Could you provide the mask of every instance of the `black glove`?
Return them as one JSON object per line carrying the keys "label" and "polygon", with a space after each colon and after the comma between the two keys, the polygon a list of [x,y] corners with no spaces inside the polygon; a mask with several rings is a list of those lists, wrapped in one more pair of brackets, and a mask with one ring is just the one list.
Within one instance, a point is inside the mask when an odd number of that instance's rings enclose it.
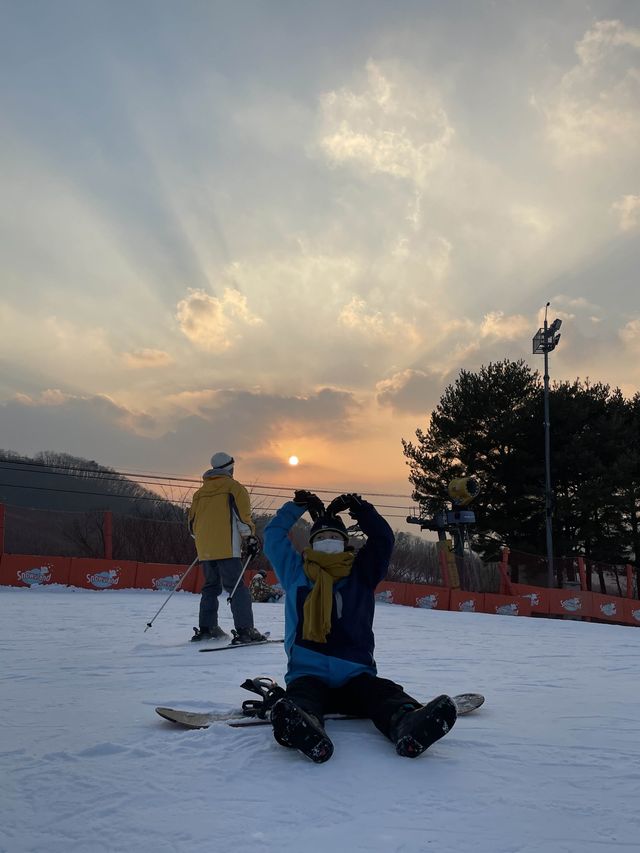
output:
{"label": "black glove", "polygon": [[344,494],[334,499],[327,508],[327,515],[335,515],[348,509],[351,516],[353,512],[358,510],[363,504],[362,498],[356,494],[351,493],[349,494]]}
{"label": "black glove", "polygon": [[246,551],[247,555],[254,558],[259,555],[262,549],[262,545],[258,537],[253,535],[248,537],[245,541]]}
{"label": "black glove", "polygon": [[294,502],[299,506],[304,506],[309,513],[312,519],[316,519],[325,513],[324,505],[321,499],[313,493],[307,490],[297,490],[294,494]]}

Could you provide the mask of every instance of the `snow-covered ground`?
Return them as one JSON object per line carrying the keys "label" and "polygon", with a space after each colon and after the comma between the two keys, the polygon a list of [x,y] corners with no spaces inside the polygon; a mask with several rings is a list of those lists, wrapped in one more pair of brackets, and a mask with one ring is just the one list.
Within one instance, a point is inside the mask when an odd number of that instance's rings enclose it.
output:
{"label": "snow-covered ground", "polygon": [[[186,641],[196,618],[198,597],[183,592],[174,596],[149,632],[142,632],[165,596],[148,591],[95,592],[52,587],[25,589],[0,588],[0,647],[2,655],[0,706],[0,847],[3,853],[84,853],[122,851],[236,853],[342,851],[433,851],[437,853],[605,853],[640,850],[640,631],[636,628],[565,621],[444,613],[380,604],[375,617],[379,673],[397,680],[424,701],[439,693],[483,692],[487,700],[483,709],[460,719],[450,734],[417,760],[402,759],[368,721],[327,723],[336,751],[328,764],[317,765],[275,743],[268,727],[237,730],[219,722],[207,730],[185,732],[154,714],[157,704],[196,710],[229,710],[251,695],[238,687],[247,676],[270,675],[282,681],[285,667],[284,649],[276,644],[204,655]],[[283,635],[282,604],[255,605],[257,627]],[[231,627],[224,596],[221,600],[222,625]]]}

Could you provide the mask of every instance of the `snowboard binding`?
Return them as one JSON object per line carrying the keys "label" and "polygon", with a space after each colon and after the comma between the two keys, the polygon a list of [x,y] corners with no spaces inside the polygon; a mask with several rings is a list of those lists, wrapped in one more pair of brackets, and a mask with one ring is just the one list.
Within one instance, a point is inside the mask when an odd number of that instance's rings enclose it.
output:
{"label": "snowboard binding", "polygon": [[285,690],[280,686],[270,677],[264,676],[245,680],[241,686],[242,688],[259,695],[262,699],[258,700],[249,699],[242,702],[242,716],[263,719],[268,719],[272,708],[278,700],[285,696]]}

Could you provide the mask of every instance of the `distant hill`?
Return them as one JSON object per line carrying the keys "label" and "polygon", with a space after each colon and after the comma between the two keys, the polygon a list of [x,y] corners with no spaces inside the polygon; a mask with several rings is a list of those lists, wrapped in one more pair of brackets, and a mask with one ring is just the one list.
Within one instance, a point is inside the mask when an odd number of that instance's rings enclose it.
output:
{"label": "distant hill", "polygon": [[157,494],[109,468],[94,461],[59,453],[39,453],[32,457],[22,456],[11,451],[0,450],[0,502],[5,504],[5,549],[7,553],[99,557],[104,555],[104,510],[110,510],[113,515],[113,558],[175,563],[191,562],[194,554],[193,542],[187,529],[185,508],[162,498]]}
{"label": "distant hill", "polygon": [[175,518],[175,508],[157,494],[109,468],[96,462],[67,454],[45,452],[37,454],[33,457],[22,456],[11,451],[0,450],[0,501],[12,506],[67,511],[110,510],[122,514],[154,518]]}

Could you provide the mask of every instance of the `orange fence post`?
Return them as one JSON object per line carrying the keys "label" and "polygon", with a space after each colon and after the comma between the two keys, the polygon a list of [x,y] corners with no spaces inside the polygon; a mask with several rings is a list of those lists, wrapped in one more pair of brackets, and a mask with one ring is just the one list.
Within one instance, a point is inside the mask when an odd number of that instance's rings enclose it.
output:
{"label": "orange fence post", "polygon": [[104,547],[104,559],[112,560],[113,544],[112,512],[106,509],[103,514],[103,525]]}
{"label": "orange fence post", "polygon": [[626,598],[633,598],[633,579],[632,568],[631,564],[626,564],[626,575],[627,585]]}
{"label": "orange fence post", "polygon": [[585,563],[584,557],[580,556],[577,559],[579,575],[580,579],[580,585],[581,591],[585,592],[588,591]]}
{"label": "orange fence post", "polygon": [[4,553],[4,545],[5,523],[5,505],[2,503],[0,503],[0,555]]}

